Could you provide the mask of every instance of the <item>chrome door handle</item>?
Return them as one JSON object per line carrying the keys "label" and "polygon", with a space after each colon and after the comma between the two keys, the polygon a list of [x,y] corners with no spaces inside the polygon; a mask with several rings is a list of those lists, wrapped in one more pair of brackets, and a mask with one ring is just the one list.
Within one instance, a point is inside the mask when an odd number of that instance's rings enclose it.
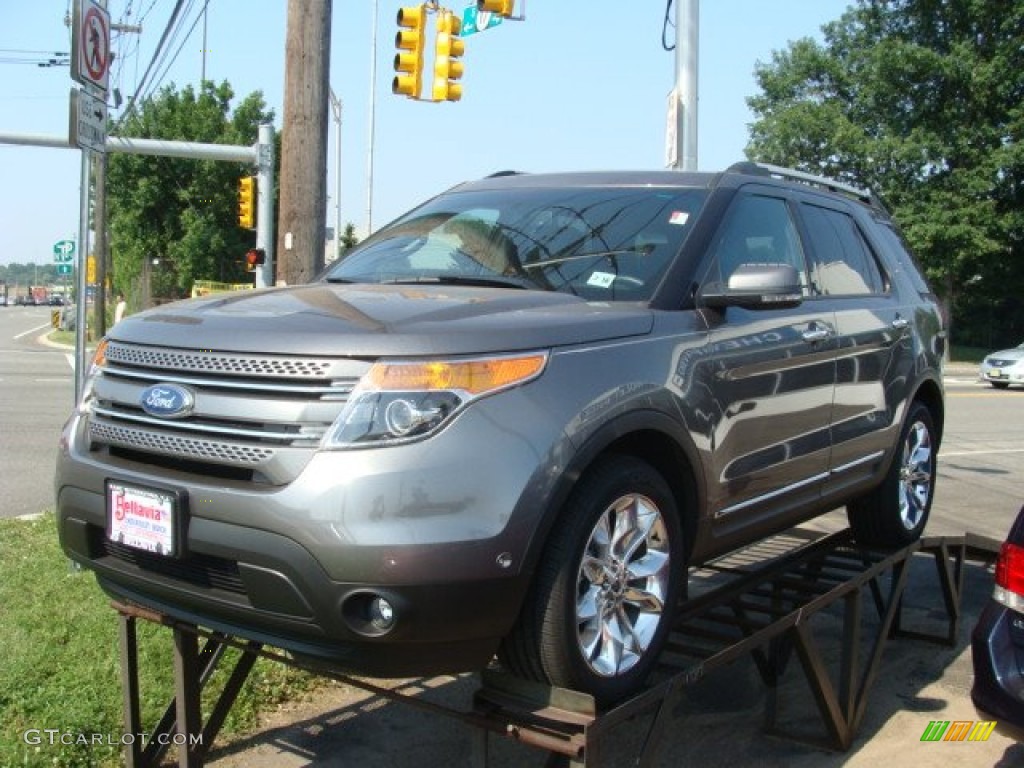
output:
{"label": "chrome door handle", "polygon": [[892,320],[891,325],[894,329],[901,330],[905,328],[909,325],[909,321],[905,318],[899,315],[898,315]]}
{"label": "chrome door handle", "polygon": [[831,331],[827,328],[819,326],[815,326],[802,332],[802,337],[805,342],[812,343],[825,340],[831,336]]}

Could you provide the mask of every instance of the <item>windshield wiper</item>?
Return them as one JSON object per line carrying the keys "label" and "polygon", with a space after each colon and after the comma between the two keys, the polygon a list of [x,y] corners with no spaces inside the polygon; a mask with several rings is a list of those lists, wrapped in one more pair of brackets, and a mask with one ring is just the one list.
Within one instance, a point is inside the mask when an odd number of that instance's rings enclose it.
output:
{"label": "windshield wiper", "polygon": [[522,265],[524,269],[528,269],[569,262],[587,258],[599,258],[633,254],[644,255],[650,254],[653,249],[652,246],[646,245],[647,246],[572,254],[568,256],[552,258],[534,262],[526,263]]}
{"label": "windshield wiper", "polygon": [[402,278],[386,281],[389,284],[429,284],[460,285],[525,289],[536,286],[529,285],[518,279],[498,276],[443,275],[433,275]]}

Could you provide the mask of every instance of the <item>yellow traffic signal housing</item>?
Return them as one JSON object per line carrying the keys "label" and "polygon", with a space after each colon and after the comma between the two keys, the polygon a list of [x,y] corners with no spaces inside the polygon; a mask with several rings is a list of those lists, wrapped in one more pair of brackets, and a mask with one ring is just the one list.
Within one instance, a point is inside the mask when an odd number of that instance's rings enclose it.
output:
{"label": "yellow traffic signal housing", "polygon": [[492,12],[506,18],[512,17],[514,9],[514,0],[477,0],[477,5],[478,11]]}
{"label": "yellow traffic signal housing", "polygon": [[434,76],[432,88],[432,98],[436,101],[460,101],[462,94],[462,86],[457,81],[462,78],[464,68],[461,59],[465,51],[465,43],[459,36],[461,29],[461,21],[450,11],[444,10],[438,15],[435,45]]}
{"label": "yellow traffic signal housing", "polygon": [[240,226],[244,228],[251,229],[255,227],[256,217],[255,195],[256,191],[256,181],[255,177],[243,177],[239,179],[238,194],[238,221]]}
{"label": "yellow traffic signal housing", "polygon": [[427,10],[425,4],[420,6],[400,7],[397,13],[397,23],[400,28],[396,33],[395,44],[398,49],[394,59],[394,68],[396,72],[392,86],[392,93],[418,99],[421,92]]}

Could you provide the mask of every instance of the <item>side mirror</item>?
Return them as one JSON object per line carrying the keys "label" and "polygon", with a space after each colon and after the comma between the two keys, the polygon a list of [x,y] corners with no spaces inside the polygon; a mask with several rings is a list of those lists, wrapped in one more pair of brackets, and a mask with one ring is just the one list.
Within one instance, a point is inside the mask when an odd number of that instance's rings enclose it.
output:
{"label": "side mirror", "polygon": [[701,300],[705,306],[719,308],[738,306],[749,308],[777,308],[797,306],[802,302],[803,296],[798,273],[791,264],[756,264],[748,263],[740,265],[730,276],[724,289],[720,283],[709,283],[701,292]]}

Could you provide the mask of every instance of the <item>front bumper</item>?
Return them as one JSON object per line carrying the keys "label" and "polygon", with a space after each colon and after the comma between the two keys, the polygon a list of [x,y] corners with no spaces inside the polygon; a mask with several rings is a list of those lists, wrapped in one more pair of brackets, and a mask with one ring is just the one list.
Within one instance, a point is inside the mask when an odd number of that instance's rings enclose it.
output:
{"label": "front bumper", "polygon": [[[78,416],[67,427],[56,466],[57,518],[61,544],[69,557],[94,571],[107,594],[189,622],[326,661],[338,671],[381,676],[408,676],[457,672],[485,667],[516,620],[528,583],[526,552],[544,508],[543,498],[553,462],[537,461],[547,451],[523,438],[525,432],[558,442],[548,419],[522,430],[525,408],[511,408],[503,415],[477,406],[431,440],[387,449],[316,453],[296,481],[286,486],[260,489],[226,480],[219,483],[88,451],[76,436],[82,432]],[[108,481],[172,491],[181,499],[183,519],[178,556],[167,558],[108,540],[105,485]],[[364,608],[371,597],[384,597],[394,609],[395,625],[385,633],[368,628]],[[486,445],[491,449],[467,468],[465,445]]]}
{"label": "front bumper", "polygon": [[989,365],[983,363],[980,368],[979,373],[979,377],[982,381],[1009,384],[1024,385],[1024,367],[1018,365],[1001,367]]}

